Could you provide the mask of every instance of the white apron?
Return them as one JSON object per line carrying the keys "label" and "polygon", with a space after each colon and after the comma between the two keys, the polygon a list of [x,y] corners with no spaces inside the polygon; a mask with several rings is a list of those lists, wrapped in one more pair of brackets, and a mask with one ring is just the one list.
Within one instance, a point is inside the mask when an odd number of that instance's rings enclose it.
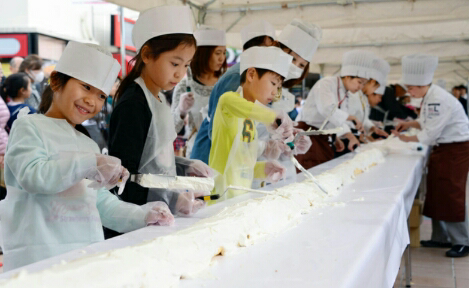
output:
{"label": "white apron", "polygon": [[[248,118],[244,119],[239,117],[238,122],[238,132],[233,142],[225,168],[224,174],[219,176],[216,181],[216,189],[217,193],[222,194],[228,185],[242,186],[247,188],[251,188],[252,183],[254,176],[254,168],[257,162],[258,148],[256,125],[255,121]],[[231,198],[239,195],[245,193],[245,191],[235,190],[230,190],[224,195],[223,200]],[[243,97],[242,89],[238,89],[237,93],[238,93]]]}
{"label": "white apron", "polygon": [[[151,122],[141,158],[138,172],[142,174],[148,173],[151,174],[160,174],[176,176],[176,169],[173,143],[177,136],[175,129],[170,107],[166,102],[164,95],[160,94],[158,98],[162,101],[157,100],[147,88],[142,78],[138,77],[135,81],[143,90],[150,109],[152,114]],[[148,194],[147,201],[162,200],[158,197],[154,197],[153,193],[164,193],[164,189],[150,189]]]}

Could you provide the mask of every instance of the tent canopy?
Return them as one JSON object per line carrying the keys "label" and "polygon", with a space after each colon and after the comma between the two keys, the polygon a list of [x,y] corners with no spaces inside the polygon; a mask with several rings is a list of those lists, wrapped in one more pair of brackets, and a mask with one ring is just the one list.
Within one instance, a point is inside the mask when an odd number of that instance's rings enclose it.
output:
{"label": "tent canopy", "polygon": [[323,39],[312,61],[311,72],[331,75],[339,70],[342,55],[345,51],[356,48],[370,50],[389,61],[392,67],[389,79],[390,83],[398,81],[401,73],[400,58],[405,55],[415,53],[426,53],[438,56],[440,63],[434,79],[445,79],[448,88],[454,85],[469,82],[469,1],[461,0],[323,0],[267,2],[263,0],[213,0],[204,2],[192,0],[106,0],[137,11],[142,11],[151,7],[163,5],[190,5],[197,23],[223,28],[227,31],[228,46],[240,47],[239,31],[249,22],[259,19],[267,20],[274,25],[278,32],[295,17],[321,26],[323,30]]}

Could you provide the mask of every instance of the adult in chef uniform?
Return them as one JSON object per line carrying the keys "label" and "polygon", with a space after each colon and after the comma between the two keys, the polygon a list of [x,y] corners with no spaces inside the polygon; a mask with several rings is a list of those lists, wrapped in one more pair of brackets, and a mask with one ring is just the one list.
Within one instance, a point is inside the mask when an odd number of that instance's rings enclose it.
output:
{"label": "adult in chef uniform", "polygon": [[[361,142],[365,142],[364,136],[367,134],[375,133],[379,136],[386,137],[389,135],[384,131],[375,126],[373,122],[369,119],[370,113],[370,106],[371,104],[369,100],[372,100],[374,106],[381,101],[381,97],[385,91],[386,79],[390,71],[390,64],[385,60],[377,57],[373,61],[370,79],[362,90],[350,95],[349,100],[348,113],[358,118],[363,124],[366,134],[359,135]],[[349,121],[348,124],[350,128],[355,128],[355,125]]]}
{"label": "adult in chef uniform", "polygon": [[[340,75],[331,76],[320,79],[312,88],[305,102],[303,109],[297,119],[299,122],[298,126],[304,130],[310,128],[317,131],[325,120],[326,122],[325,129],[331,129],[340,127],[343,129],[338,136],[347,138],[349,142],[347,147],[352,151],[354,146],[360,143],[352,133],[346,121],[356,121],[357,129],[361,130],[363,125],[361,121],[356,117],[348,113],[348,92],[355,93],[363,88],[370,77],[373,59],[376,57],[371,52],[360,50],[355,50],[344,53]],[[334,158],[334,150],[329,141],[330,135],[321,135],[319,136],[311,136],[312,145],[308,152],[302,155],[298,155],[297,160],[307,169],[313,167]],[[344,143],[340,139],[336,140],[337,151],[345,150]]]}
{"label": "adult in chef uniform", "polygon": [[[427,184],[428,189],[425,201],[423,215],[432,218],[432,233],[431,240],[420,242],[425,247],[452,247],[445,255],[449,257],[463,257],[469,255],[469,242],[467,212],[465,203],[466,183],[469,167],[469,122],[463,108],[455,97],[442,88],[432,83],[433,76],[438,64],[438,58],[434,56],[417,54],[402,57],[402,63],[403,81],[412,97],[423,98],[420,117],[415,121],[400,123],[395,129],[400,132],[394,132],[404,142],[418,142],[434,146],[430,157]],[[398,133],[411,127],[417,128],[421,130],[416,136],[402,136]]]}

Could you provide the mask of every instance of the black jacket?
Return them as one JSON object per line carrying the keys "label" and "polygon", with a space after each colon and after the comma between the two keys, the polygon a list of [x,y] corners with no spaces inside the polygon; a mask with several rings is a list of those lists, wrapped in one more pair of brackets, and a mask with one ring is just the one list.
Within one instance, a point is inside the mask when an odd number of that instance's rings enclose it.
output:
{"label": "black jacket", "polygon": [[[124,92],[117,103],[112,113],[110,121],[109,150],[109,154],[122,160],[122,165],[129,170],[130,174],[138,174],[138,170],[140,162],[152,117],[152,113],[149,107],[143,91],[137,83],[132,83]],[[122,200],[140,205],[147,203],[147,198],[149,189],[141,186],[133,182],[128,181],[121,196]],[[167,202],[169,207],[173,212],[177,199],[177,194],[173,193],[168,202],[164,200],[169,198],[154,199]]]}
{"label": "black jacket", "polygon": [[[409,116],[415,119],[417,116],[412,110],[400,104],[397,100],[395,94],[395,88],[392,84],[391,86],[386,87],[385,92],[382,98],[382,100],[378,105],[381,110],[389,111],[387,119],[388,120],[392,121],[394,118],[405,119]],[[384,122],[384,113],[378,109],[372,108],[370,114],[370,118],[371,120]]]}
{"label": "black jacket", "polygon": [[462,105],[466,114],[467,115],[468,115],[467,106],[467,100],[461,97],[458,99],[459,101]]}

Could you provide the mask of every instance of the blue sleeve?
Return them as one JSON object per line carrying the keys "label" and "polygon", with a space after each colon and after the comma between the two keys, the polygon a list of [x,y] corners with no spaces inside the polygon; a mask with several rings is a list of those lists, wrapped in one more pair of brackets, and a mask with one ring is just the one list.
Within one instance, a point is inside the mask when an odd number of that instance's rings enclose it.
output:
{"label": "blue sleeve", "polygon": [[208,134],[211,141],[213,121],[216,110],[217,105],[220,98],[224,93],[231,91],[236,91],[240,85],[240,73],[233,73],[228,75],[221,81],[217,83],[212,91],[210,96],[209,109],[209,115],[211,120],[209,124]]}

